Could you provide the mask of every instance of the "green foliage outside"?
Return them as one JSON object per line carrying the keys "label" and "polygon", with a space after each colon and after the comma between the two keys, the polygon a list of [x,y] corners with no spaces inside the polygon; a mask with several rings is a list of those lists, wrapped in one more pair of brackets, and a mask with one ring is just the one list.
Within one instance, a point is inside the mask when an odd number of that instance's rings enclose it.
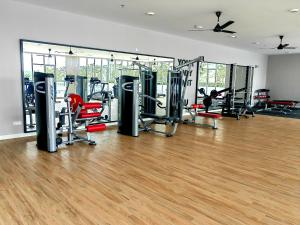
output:
{"label": "green foliage outside", "polygon": [[[199,87],[206,87],[223,88],[225,87],[226,71],[226,65],[224,64],[217,64],[207,63],[203,63],[200,70],[199,83]],[[213,83],[210,78],[209,80],[209,75],[213,75]]]}
{"label": "green foliage outside", "polygon": [[[121,61],[113,62],[109,62],[108,65],[95,65],[93,63],[86,65],[81,65],[79,69],[79,75],[83,76],[87,76],[89,78],[94,76],[105,82],[114,83],[116,82],[116,78],[122,75],[139,76],[139,72],[138,67],[133,68],[130,61],[128,63]],[[157,71],[158,83],[162,84],[166,84],[167,82],[168,71],[170,66],[169,63],[161,63],[159,62],[155,65],[149,63],[145,64],[148,66],[152,66],[152,70]],[[65,78],[66,74],[66,67],[61,65],[56,67],[52,66],[46,66],[46,71],[41,72],[53,73],[55,75],[56,81],[60,81],[63,82]],[[33,77],[32,71],[27,69],[24,73],[24,76],[32,79]],[[92,57],[90,60],[93,61]]]}

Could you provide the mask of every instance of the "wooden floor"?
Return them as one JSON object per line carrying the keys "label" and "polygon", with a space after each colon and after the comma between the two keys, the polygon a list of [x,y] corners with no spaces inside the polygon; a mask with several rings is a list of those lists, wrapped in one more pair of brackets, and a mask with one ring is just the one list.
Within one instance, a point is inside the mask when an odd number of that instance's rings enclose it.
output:
{"label": "wooden floor", "polygon": [[151,134],[142,134],[138,139],[116,134],[116,130],[109,130],[95,136],[99,143],[95,148],[81,143],[61,150],[57,153],[50,154],[36,150],[35,141],[30,139],[23,139],[0,142],[0,224],[6,225],[19,224],[85,224],[113,225],[138,224],[154,224],[169,225],[173,224],[202,225],[214,225],[218,224],[235,225],[247,224],[252,225],[300,225],[300,120],[261,116],[251,119],[238,121],[228,118],[220,122],[220,130],[215,130],[181,125],[175,137],[169,138]]}

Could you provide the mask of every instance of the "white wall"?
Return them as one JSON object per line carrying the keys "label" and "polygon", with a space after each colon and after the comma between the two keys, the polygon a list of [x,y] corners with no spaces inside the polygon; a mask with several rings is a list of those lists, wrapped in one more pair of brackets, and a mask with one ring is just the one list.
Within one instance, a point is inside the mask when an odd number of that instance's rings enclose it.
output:
{"label": "white wall", "polygon": [[255,74],[254,88],[265,88],[266,79],[267,56],[257,54],[224,46],[207,43],[161,33],[96,19],[73,14],[16,2],[12,2],[7,0],[0,0],[0,7],[0,76],[0,135],[12,134],[23,132],[23,125],[13,125],[13,121],[22,121],[21,77],[20,70],[19,39],[27,39],[60,43],[83,46],[116,50],[120,50],[134,52],[137,47],[142,53],[167,56],[190,59],[200,55],[204,55],[206,60],[227,63],[236,63],[244,65],[260,65]]}
{"label": "white wall", "polygon": [[283,55],[271,56],[269,57],[268,72],[267,79],[267,83],[266,87],[271,90],[270,94],[272,99],[291,100],[300,100],[300,54],[296,54],[292,55]]}

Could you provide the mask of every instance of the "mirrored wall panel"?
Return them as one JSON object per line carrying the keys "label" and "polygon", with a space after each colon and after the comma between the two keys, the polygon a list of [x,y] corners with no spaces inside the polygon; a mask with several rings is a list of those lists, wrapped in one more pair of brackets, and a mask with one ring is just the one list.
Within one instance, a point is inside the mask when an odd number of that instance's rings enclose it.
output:
{"label": "mirrored wall panel", "polygon": [[142,64],[150,67],[157,72],[157,96],[163,103],[166,93],[167,75],[169,69],[173,67],[174,62],[174,58],[140,54],[139,52],[133,53],[128,53],[82,47],[31,41],[21,40],[22,75],[23,89],[24,120],[26,125],[24,127],[25,132],[35,131],[35,103],[34,72],[42,72],[54,74],[55,80],[56,105],[54,109],[58,112],[65,107],[65,99],[68,94],[73,93],[77,93],[86,101],[99,101],[103,103],[104,107],[101,118],[107,122],[115,122],[118,118],[118,94],[116,86],[118,77],[122,75],[139,76],[139,68],[132,63],[137,61]]}
{"label": "mirrored wall panel", "polygon": [[252,96],[253,71],[253,67],[248,66],[244,66],[233,64],[226,64],[210,62],[205,62],[200,65],[199,70],[197,88],[197,94],[196,101],[198,104],[202,104],[205,97],[210,96],[212,91],[217,91],[217,97],[212,99],[212,104],[210,108],[212,110],[221,109],[224,105],[227,98],[227,101],[230,97],[230,101],[233,106],[236,104],[251,104]]}

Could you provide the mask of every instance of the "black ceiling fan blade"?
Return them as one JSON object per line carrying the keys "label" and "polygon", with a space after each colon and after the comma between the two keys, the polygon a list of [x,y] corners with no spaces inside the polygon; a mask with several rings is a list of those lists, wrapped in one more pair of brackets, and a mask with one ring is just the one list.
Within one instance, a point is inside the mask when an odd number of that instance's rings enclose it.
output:
{"label": "black ceiling fan blade", "polygon": [[221,26],[220,27],[222,30],[231,25],[235,22],[233,21],[228,21],[228,22],[224,24]]}
{"label": "black ceiling fan blade", "polygon": [[283,43],[282,48],[286,48],[290,45],[288,44],[284,44]]}
{"label": "black ceiling fan blade", "polygon": [[237,33],[235,31],[223,30],[221,32],[232,34],[233,34]]}

